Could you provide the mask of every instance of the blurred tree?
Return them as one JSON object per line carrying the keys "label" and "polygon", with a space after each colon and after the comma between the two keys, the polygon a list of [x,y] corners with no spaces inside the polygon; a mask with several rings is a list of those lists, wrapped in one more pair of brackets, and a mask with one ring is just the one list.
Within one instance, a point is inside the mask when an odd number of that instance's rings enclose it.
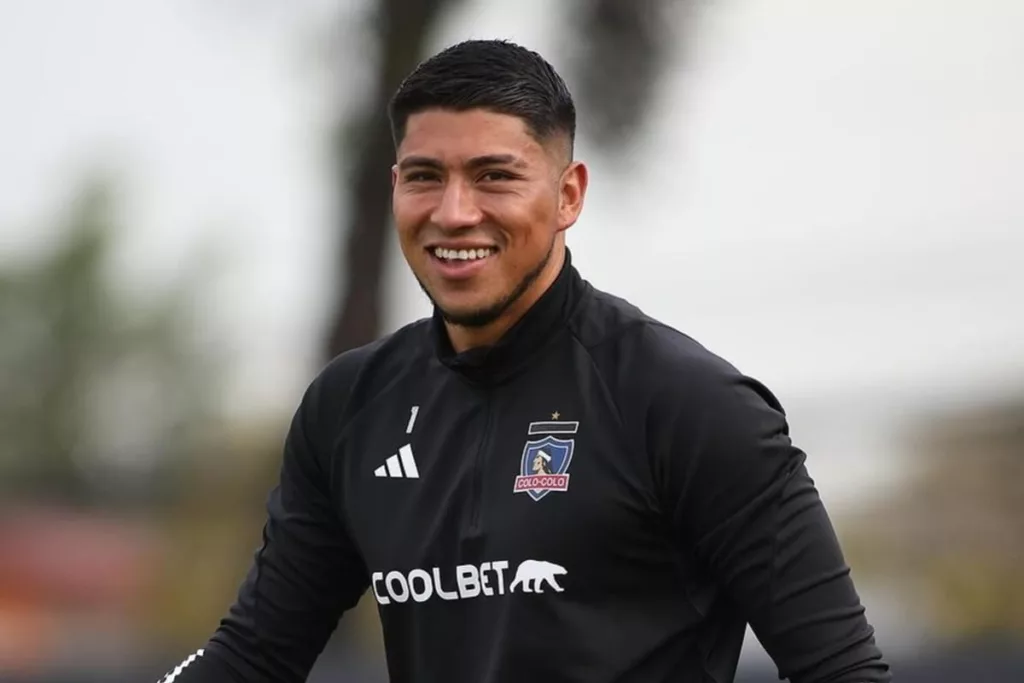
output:
{"label": "blurred tree", "polygon": [[162,476],[178,456],[190,448],[191,428],[208,415],[214,377],[187,335],[186,305],[191,289],[178,286],[165,295],[130,298],[110,284],[108,262],[118,231],[108,185],[96,179],[77,192],[55,247],[38,262],[15,264],[0,271],[0,368],[4,368],[0,391],[0,486],[3,497],[76,504],[97,503],[105,505],[149,500],[166,492],[174,479]]}
{"label": "blurred tree", "polygon": [[677,54],[683,38],[694,31],[698,3],[694,0],[576,0],[563,5],[570,36],[566,43],[570,67],[566,77],[571,81],[579,110],[581,129],[607,153],[618,154],[643,128],[667,68],[685,63]]}
{"label": "blurred tree", "polygon": [[342,122],[338,129],[337,155],[340,175],[348,181],[344,236],[337,271],[342,293],[332,315],[325,346],[325,354],[329,358],[343,351],[369,342],[379,336],[382,316],[381,295],[390,212],[390,169],[393,162],[393,146],[386,112],[388,101],[403,79],[421,59],[427,43],[443,13],[463,0],[376,0],[371,7],[375,58],[371,90],[360,111]]}
{"label": "blurred tree", "polygon": [[[372,3],[374,66],[371,93],[359,112],[339,125],[338,152],[340,175],[348,180],[347,207],[337,271],[340,295],[331,315],[323,351],[327,359],[343,351],[369,342],[380,336],[382,316],[381,290],[385,275],[385,255],[390,223],[390,170],[394,153],[386,111],[387,103],[405,75],[423,58],[427,43],[444,15],[464,0],[378,0]],[[608,151],[615,151],[641,129],[672,47],[681,34],[679,28],[688,29],[692,0],[579,0],[559,6],[566,14],[572,38],[566,42],[577,47],[570,54],[571,69],[566,79],[579,82],[580,127]]]}
{"label": "blurred tree", "polygon": [[1013,633],[1024,638],[1024,583],[1021,579],[1024,552],[1024,400],[933,417],[914,436],[920,464],[916,478],[909,489],[901,491],[898,497],[875,508],[851,525],[846,538],[852,563],[863,572],[902,583],[914,603],[926,606],[928,618],[940,634],[959,639],[1000,638]]}
{"label": "blurred tree", "polygon": [[267,492],[277,483],[284,434],[288,427],[288,420],[247,419],[239,422],[224,422],[220,429],[209,432],[199,458],[188,464],[188,487],[160,517],[164,549],[158,574],[143,608],[153,641],[173,652],[194,648],[216,625],[230,604],[262,541],[261,530],[265,520]]}

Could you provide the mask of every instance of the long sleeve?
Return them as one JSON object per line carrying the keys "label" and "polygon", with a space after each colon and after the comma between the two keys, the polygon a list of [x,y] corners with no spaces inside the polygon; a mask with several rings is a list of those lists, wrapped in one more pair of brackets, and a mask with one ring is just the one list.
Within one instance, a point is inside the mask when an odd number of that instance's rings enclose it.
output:
{"label": "long sleeve", "polygon": [[890,681],[889,668],[876,644],[829,518],[805,466],[805,454],[792,444],[782,408],[767,389],[708,353],[688,355],[687,362],[660,364],[654,401],[648,406],[647,419],[656,472],[677,537],[695,556],[745,618],[778,668],[780,677],[796,683],[861,683]]}
{"label": "long sleeve", "polygon": [[233,605],[205,647],[169,673],[165,680],[177,683],[297,683],[304,682],[344,611],[353,607],[369,585],[365,567],[344,529],[330,496],[326,446],[330,441],[316,415],[326,412],[322,376],[308,390],[292,422],[285,443],[279,482],[270,494],[262,543]]}

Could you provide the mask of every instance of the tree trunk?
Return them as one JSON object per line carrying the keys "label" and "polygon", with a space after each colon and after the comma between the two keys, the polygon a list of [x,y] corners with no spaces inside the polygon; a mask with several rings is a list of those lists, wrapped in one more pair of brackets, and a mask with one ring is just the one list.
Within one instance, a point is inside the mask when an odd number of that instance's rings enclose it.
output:
{"label": "tree trunk", "polygon": [[[340,166],[351,169],[350,192],[344,232],[346,238],[338,258],[344,285],[328,330],[324,352],[329,359],[344,351],[371,342],[381,334],[381,301],[382,285],[385,275],[385,251],[388,240],[391,189],[390,170],[395,156],[386,112],[389,100],[403,79],[422,59],[426,43],[443,11],[453,4],[453,0],[380,0],[377,11],[378,56],[374,84],[374,94],[357,120],[356,136],[343,140],[338,153]],[[345,158],[355,155],[353,163],[346,163]]]}
{"label": "tree trunk", "polygon": [[574,80],[578,108],[583,112],[581,131],[607,152],[618,154],[644,124],[665,70],[671,63],[670,54],[675,46],[692,29],[691,11],[697,3],[692,0],[578,0],[566,6],[572,14],[568,29],[576,40],[570,39],[567,57],[570,65],[568,76]]}

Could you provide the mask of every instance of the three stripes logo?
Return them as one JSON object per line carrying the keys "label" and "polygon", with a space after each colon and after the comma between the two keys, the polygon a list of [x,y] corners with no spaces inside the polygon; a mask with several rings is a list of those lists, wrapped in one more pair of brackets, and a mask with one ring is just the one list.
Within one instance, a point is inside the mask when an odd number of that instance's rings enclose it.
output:
{"label": "three stripes logo", "polygon": [[374,472],[375,477],[404,478],[419,479],[419,474],[410,444],[406,444],[400,448],[398,453],[388,457],[384,465],[377,468]]}
{"label": "three stripes logo", "polygon": [[[404,478],[415,479],[419,478],[419,474],[410,443],[400,448],[398,453],[388,457],[384,465],[377,467],[374,471],[374,476],[380,478]],[[418,405],[411,408],[406,430],[406,434],[411,434],[419,411]]]}

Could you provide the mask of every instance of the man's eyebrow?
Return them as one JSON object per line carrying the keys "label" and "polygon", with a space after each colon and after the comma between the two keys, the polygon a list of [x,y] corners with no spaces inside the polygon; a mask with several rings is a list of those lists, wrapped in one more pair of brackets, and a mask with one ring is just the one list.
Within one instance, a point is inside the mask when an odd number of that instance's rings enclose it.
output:
{"label": "man's eyebrow", "polygon": [[412,168],[429,168],[439,170],[443,168],[442,163],[438,160],[430,157],[420,156],[410,156],[402,159],[398,165],[400,170],[406,170]]}
{"label": "man's eyebrow", "polygon": [[528,163],[524,160],[512,154],[492,154],[472,158],[466,163],[467,168],[478,168],[486,166],[510,166],[518,168],[524,168],[528,167]]}
{"label": "man's eyebrow", "polygon": [[[511,154],[490,154],[472,158],[465,163],[467,169],[476,169],[488,166],[509,166],[517,168],[526,168],[529,164],[523,159]],[[402,171],[414,168],[427,168],[435,170],[443,170],[443,163],[435,158],[425,156],[413,155],[402,159],[397,166]]]}

